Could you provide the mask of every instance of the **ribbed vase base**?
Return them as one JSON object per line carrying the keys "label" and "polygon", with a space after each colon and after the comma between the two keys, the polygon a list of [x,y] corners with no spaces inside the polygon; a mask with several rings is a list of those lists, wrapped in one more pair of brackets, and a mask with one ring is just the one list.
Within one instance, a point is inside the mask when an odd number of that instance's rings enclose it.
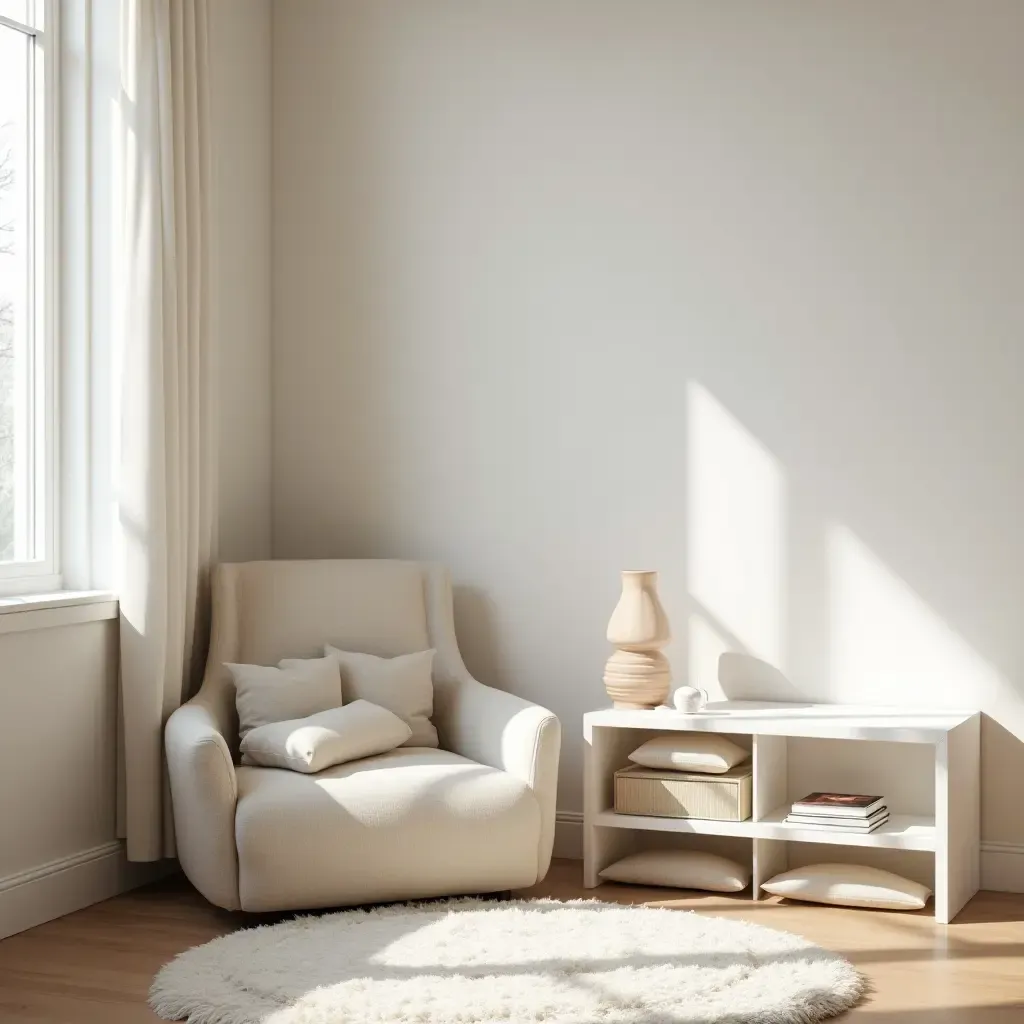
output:
{"label": "ribbed vase base", "polygon": [[615,707],[627,709],[646,709],[655,707],[665,702],[669,693],[671,678],[669,664],[665,656],[659,651],[620,650],[613,654],[607,663],[604,675],[605,688]]}

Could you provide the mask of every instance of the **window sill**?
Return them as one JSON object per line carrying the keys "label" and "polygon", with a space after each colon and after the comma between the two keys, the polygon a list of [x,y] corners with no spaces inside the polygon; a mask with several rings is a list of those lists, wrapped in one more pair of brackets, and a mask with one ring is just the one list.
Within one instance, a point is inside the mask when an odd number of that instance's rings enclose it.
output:
{"label": "window sill", "polygon": [[116,618],[118,614],[118,603],[114,594],[104,591],[57,591],[19,597],[0,597],[0,634],[70,625]]}

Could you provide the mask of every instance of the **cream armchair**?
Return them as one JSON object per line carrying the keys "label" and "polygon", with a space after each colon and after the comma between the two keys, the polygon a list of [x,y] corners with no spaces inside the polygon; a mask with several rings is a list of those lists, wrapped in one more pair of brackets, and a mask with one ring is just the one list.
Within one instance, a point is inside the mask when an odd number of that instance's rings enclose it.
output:
{"label": "cream armchair", "polygon": [[[253,911],[311,908],[454,894],[491,892],[531,885],[545,876],[552,853],[560,732],[558,719],[545,709],[474,680],[464,666],[454,632],[450,581],[443,567],[414,562],[341,560],[221,564],[214,573],[211,648],[200,693],[172,714],[165,731],[178,854],[187,877],[209,901],[226,909]],[[440,749],[408,747],[307,775],[277,769],[239,765],[233,683],[224,662],[274,665],[283,657],[319,657],[324,643],[388,657],[434,647],[435,722]]]}

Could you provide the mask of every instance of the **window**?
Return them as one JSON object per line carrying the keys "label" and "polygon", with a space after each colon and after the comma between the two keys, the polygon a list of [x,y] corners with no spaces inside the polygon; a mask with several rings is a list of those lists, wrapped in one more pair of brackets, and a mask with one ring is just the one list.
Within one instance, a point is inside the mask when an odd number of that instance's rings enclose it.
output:
{"label": "window", "polygon": [[55,148],[56,128],[53,48],[55,3],[50,0],[0,0],[0,593],[16,590],[41,590],[58,585],[55,522],[55,442],[54,331]]}

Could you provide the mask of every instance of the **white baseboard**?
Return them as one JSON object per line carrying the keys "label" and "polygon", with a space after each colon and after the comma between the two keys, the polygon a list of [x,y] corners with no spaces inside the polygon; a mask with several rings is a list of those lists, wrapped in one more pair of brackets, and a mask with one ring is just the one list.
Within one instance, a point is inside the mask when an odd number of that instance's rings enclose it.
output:
{"label": "white baseboard", "polygon": [[[982,842],[981,847],[980,869],[982,890],[1024,893],[1024,845],[990,842]],[[554,847],[554,857],[577,860],[582,859],[582,813],[575,811],[559,811],[556,815],[556,829]]]}
{"label": "white baseboard", "polygon": [[1024,893],[1024,845],[992,842],[982,842],[980,864],[981,888],[986,890],[1019,893]]}
{"label": "white baseboard", "polygon": [[572,811],[557,811],[556,816],[554,851],[554,857],[563,859],[582,860],[583,855],[582,844],[582,827],[583,817],[582,812]]}
{"label": "white baseboard", "polygon": [[164,876],[177,869],[177,861],[164,861],[148,864],[137,864],[126,861],[123,842],[113,841],[36,867],[20,873],[0,878],[0,939],[73,912]]}
{"label": "white baseboard", "polygon": [[[125,859],[123,842],[114,841],[37,867],[25,872],[0,879],[0,939],[114,896],[167,875],[178,868],[175,861],[163,861],[151,864],[133,864]],[[987,842],[981,844],[981,888],[992,891],[1024,893],[1024,845]],[[554,856],[564,859],[582,860],[582,812],[561,810],[556,817]]]}

